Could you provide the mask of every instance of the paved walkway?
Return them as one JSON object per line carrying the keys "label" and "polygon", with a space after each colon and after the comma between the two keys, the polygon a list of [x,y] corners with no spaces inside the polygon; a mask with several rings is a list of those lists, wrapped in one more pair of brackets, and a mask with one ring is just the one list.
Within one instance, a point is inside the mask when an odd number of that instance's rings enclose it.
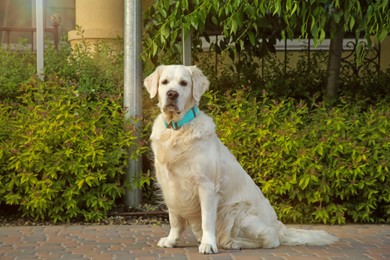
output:
{"label": "paved walkway", "polygon": [[27,260],[32,259],[92,259],[96,260],[117,259],[213,259],[220,260],[231,259],[236,260],[267,259],[295,259],[299,260],[314,259],[390,259],[390,225],[355,225],[333,226],[312,225],[292,226],[310,229],[323,229],[338,236],[340,241],[330,246],[311,246],[306,247],[300,246],[290,247],[284,246],[274,249],[236,250],[224,250],[220,249],[220,253],[216,255],[200,255],[197,251],[197,245],[193,235],[189,232],[185,233],[177,248],[158,248],[156,244],[159,238],[167,235],[169,225],[158,226],[148,225],[110,225],[106,226],[92,225],[82,226],[20,226],[0,227],[0,260],[15,259]]}

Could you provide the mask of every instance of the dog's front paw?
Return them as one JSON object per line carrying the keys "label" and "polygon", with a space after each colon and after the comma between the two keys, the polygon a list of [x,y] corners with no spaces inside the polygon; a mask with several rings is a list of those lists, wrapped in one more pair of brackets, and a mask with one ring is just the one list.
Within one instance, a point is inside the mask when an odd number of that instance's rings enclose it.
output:
{"label": "dog's front paw", "polygon": [[218,253],[218,249],[216,245],[214,244],[215,245],[205,243],[201,243],[201,245],[199,247],[199,253],[206,254],[214,254]]}
{"label": "dog's front paw", "polygon": [[164,237],[160,239],[157,245],[160,247],[165,248],[171,248],[175,247],[176,243],[176,241],[175,240],[171,240],[167,237]]}

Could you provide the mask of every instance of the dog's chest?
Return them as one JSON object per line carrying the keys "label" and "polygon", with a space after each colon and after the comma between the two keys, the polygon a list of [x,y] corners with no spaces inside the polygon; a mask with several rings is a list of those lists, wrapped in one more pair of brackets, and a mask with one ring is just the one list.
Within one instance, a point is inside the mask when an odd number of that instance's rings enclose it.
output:
{"label": "dog's chest", "polygon": [[200,210],[198,187],[197,178],[191,174],[191,169],[184,166],[180,167],[171,168],[170,165],[155,165],[159,168],[157,171],[157,180],[162,191],[165,202],[168,207],[171,211],[176,211],[180,215],[186,217],[193,216],[199,214]]}
{"label": "dog's chest", "polygon": [[198,184],[199,172],[194,164],[194,161],[189,158],[189,148],[186,149],[181,143],[159,142],[153,142],[153,148],[155,156],[156,175],[158,183],[162,191],[165,202],[170,210],[179,212],[180,215],[187,217],[197,215],[200,211],[198,189]]}
{"label": "dog's chest", "polygon": [[[210,136],[202,130],[205,123],[200,124],[202,127],[194,127],[190,126],[184,127],[178,130],[174,130],[163,128],[160,120],[156,120],[151,137],[154,155],[157,181],[162,191],[165,202],[170,210],[188,219],[194,219],[199,218],[200,214],[199,189],[200,180],[204,171],[202,168],[204,164],[199,164],[199,154],[202,154],[208,145],[206,140]],[[203,119],[199,115],[198,120]]]}
{"label": "dog's chest", "polygon": [[192,149],[191,143],[189,141],[187,136],[180,136],[170,135],[166,134],[166,136],[161,136],[159,139],[152,142],[152,146],[156,161],[162,164],[168,164],[172,165],[178,162],[187,160],[188,154]]}

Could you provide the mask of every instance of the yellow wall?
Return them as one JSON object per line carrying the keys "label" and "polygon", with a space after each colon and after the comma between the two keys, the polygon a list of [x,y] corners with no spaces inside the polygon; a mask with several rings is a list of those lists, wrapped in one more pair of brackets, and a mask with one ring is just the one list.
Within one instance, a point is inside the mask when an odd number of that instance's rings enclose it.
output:
{"label": "yellow wall", "polygon": [[96,0],[92,1],[88,0],[76,0],[76,26],[80,27],[80,31],[76,28],[68,33],[68,39],[73,46],[79,43],[83,38],[90,42],[95,42],[96,40],[107,39],[114,39],[119,37],[123,37],[123,32],[124,4],[123,0]]}
{"label": "yellow wall", "polygon": [[[104,40],[123,38],[124,32],[124,0],[76,0],[76,25],[81,29],[82,33],[76,28],[68,33],[68,39],[72,45],[78,44],[83,37],[88,42],[93,43],[99,40],[106,39]],[[143,11],[154,2],[152,0],[142,0],[142,7]]]}

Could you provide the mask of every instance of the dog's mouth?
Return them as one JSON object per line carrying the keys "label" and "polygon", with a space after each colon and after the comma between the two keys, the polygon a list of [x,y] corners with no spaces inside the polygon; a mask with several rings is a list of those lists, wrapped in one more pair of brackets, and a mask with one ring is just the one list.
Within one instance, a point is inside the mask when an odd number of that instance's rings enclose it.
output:
{"label": "dog's mouth", "polygon": [[173,113],[180,114],[181,112],[177,106],[175,104],[171,103],[172,104],[167,104],[163,109],[164,112],[167,113]]}

